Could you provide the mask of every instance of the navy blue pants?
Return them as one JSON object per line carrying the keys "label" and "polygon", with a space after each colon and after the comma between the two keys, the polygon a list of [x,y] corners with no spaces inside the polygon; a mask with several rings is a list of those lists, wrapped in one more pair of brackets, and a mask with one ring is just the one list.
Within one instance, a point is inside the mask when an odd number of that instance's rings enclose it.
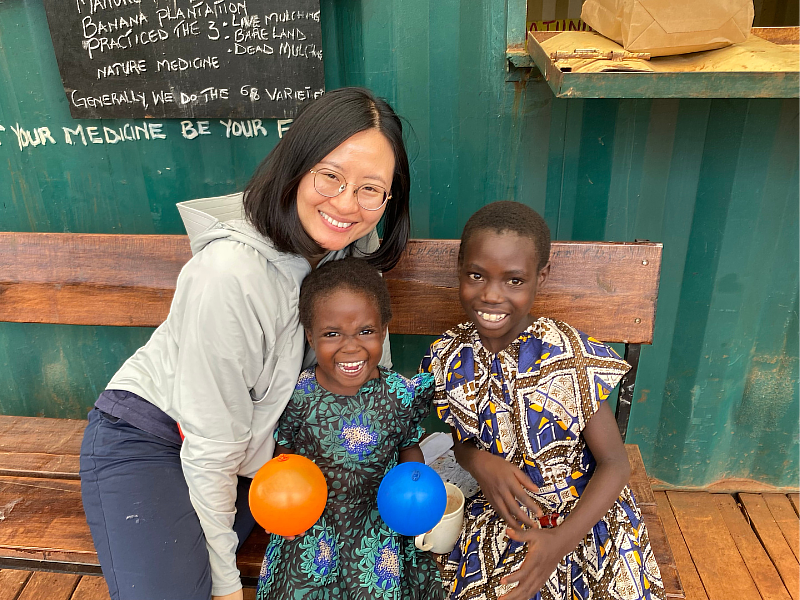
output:
{"label": "navy blue pants", "polygon": [[[209,600],[211,596],[211,575],[204,535],[190,500],[180,461],[180,446],[136,428],[126,422],[94,409],[90,413],[81,448],[80,469],[82,499],[88,523],[112,600]],[[249,478],[239,478],[234,529],[238,535],[240,547],[255,525],[248,503]]]}

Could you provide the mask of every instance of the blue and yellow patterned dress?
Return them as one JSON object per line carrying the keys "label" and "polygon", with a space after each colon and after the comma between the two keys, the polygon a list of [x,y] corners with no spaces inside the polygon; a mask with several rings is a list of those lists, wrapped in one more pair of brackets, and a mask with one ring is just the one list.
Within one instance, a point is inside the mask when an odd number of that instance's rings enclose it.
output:
{"label": "blue and yellow patterned dress", "polygon": [[378,487],[386,472],[397,465],[400,450],[419,442],[423,432],[420,423],[428,414],[434,387],[432,376],[425,374],[409,379],[379,366],[379,377],[368,381],[354,397],[332,394],[317,384],[313,368],[303,372],[290,401],[279,421],[275,434],[277,443],[313,460],[327,477],[328,499],[323,515],[307,534],[292,541],[273,535],[266,550],[258,585],[257,600],[389,600],[438,600],[444,596],[439,572],[431,554],[416,549],[413,538],[401,536],[389,530],[379,515],[376,502]]}
{"label": "blue and yellow patterned dress", "polygon": [[[540,489],[532,496],[546,514],[558,513],[557,524],[574,508],[597,465],[580,432],[630,367],[611,348],[564,323],[540,317],[507,348],[495,355],[484,348],[473,323],[458,325],[432,344],[421,369],[434,375],[436,383],[434,402],[439,418],[453,427],[460,441],[470,440],[477,446],[520,467]],[[585,600],[589,599],[644,600],[665,598],[660,573],[651,550],[647,531],[630,489],[626,486],[609,512],[593,527],[575,550],[564,557],[534,600]],[[506,525],[480,492],[466,505],[464,530],[444,569],[443,580],[452,600],[477,599],[494,600],[511,589],[499,580],[520,568],[526,555],[527,545],[511,540],[505,534]]]}

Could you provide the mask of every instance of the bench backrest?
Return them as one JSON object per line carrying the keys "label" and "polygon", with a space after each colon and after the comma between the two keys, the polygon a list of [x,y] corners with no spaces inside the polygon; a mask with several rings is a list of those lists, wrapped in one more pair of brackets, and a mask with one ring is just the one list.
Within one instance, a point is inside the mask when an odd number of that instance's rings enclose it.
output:
{"label": "bench backrest", "polygon": [[[115,326],[157,326],[166,318],[179,270],[191,257],[187,236],[155,235],[122,235],[0,232],[0,321]],[[647,242],[625,243],[595,242],[553,242],[551,254],[551,275],[537,297],[533,313],[563,320],[603,341],[626,343],[626,358],[635,367],[622,383],[617,417],[624,438],[640,345],[652,343],[661,263],[661,244]],[[391,294],[394,317],[389,329],[391,333],[437,335],[465,318],[458,299],[456,266],[459,242],[455,240],[412,240],[398,266],[385,274]]]}

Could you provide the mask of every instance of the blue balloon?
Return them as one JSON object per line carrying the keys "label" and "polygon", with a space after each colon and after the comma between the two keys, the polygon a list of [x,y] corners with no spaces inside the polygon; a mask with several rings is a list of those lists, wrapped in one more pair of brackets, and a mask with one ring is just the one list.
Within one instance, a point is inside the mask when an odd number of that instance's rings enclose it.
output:
{"label": "blue balloon", "polygon": [[439,475],[431,468],[423,463],[413,462],[407,462],[399,464],[386,473],[379,487],[377,501],[379,513],[388,527],[397,533],[407,536],[416,536],[431,530],[440,520],[444,514],[447,501],[446,489]]}

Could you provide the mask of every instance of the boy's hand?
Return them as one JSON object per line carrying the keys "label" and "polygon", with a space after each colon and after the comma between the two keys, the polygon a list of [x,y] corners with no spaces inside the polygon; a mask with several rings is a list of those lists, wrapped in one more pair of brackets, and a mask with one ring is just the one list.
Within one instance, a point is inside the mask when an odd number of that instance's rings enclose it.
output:
{"label": "boy's hand", "polygon": [[520,506],[520,502],[538,517],[543,514],[541,509],[530,497],[526,491],[537,492],[538,488],[522,470],[500,457],[476,448],[475,453],[471,458],[471,470],[488,502],[510,527],[521,529],[519,523],[529,527],[540,527],[526,513]]}
{"label": "boy's hand", "polygon": [[506,584],[519,583],[516,587],[506,594],[498,598],[498,600],[527,600],[534,597],[542,588],[559,563],[570,549],[563,550],[562,541],[556,532],[558,528],[548,529],[533,529],[518,531],[509,527],[506,532],[511,539],[527,543],[527,554],[520,569],[512,574],[502,578],[501,583]]}

